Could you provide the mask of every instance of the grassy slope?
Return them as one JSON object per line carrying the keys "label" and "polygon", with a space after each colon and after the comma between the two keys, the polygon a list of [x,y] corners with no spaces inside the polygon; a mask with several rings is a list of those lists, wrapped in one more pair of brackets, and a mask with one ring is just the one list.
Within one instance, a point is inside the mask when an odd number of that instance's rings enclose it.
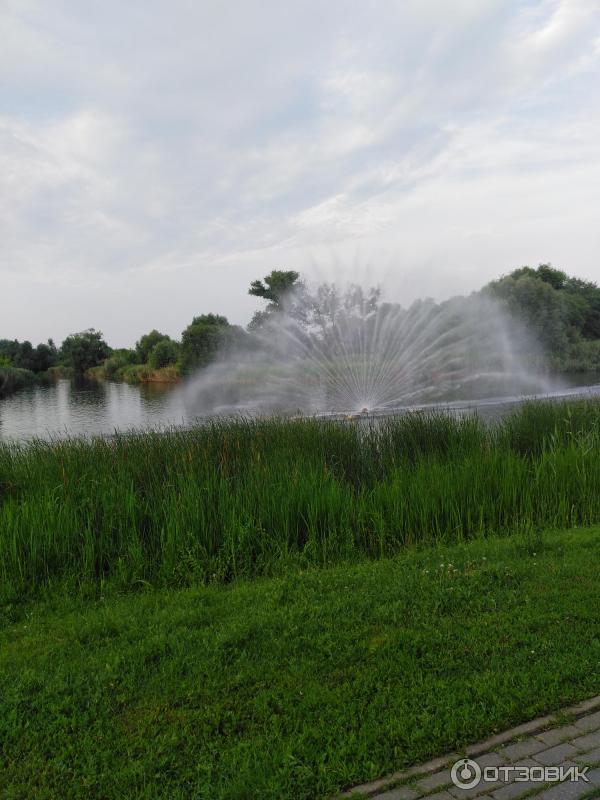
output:
{"label": "grassy slope", "polygon": [[324,798],[338,789],[448,750],[537,714],[600,691],[600,580],[600,528],[544,535],[541,540],[492,539],[406,552],[397,558],[221,587],[153,591],[93,601],[50,599],[42,603],[4,606],[0,645],[0,793],[3,798],[262,798]]}

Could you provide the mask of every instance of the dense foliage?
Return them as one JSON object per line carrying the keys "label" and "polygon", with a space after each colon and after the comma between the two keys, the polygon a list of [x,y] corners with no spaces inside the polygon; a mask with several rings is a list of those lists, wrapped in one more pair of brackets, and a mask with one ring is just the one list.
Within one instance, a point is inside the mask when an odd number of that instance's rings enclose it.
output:
{"label": "dense foliage", "polygon": [[154,345],[150,352],[148,359],[149,365],[154,369],[160,369],[172,364],[176,363],[179,356],[179,345],[168,337],[164,337]]}
{"label": "dense foliage", "polygon": [[98,365],[110,355],[110,349],[104,340],[102,333],[93,329],[88,330],[68,336],[61,345],[61,362],[72,368],[76,375],[82,375],[89,369]]}
{"label": "dense foliage", "polygon": [[540,265],[537,269],[523,267],[489,284],[483,291],[501,300],[516,319],[521,322],[533,335],[533,344],[541,345],[543,358],[548,367],[558,370],[600,369],[600,289],[595,283],[568,276],[565,272],[546,265]]}
{"label": "dense foliage", "polygon": [[20,342],[16,340],[1,339],[0,344],[0,365],[25,370],[36,373],[44,372],[57,363],[58,353],[53,341],[49,339],[47,343],[40,343],[35,347],[28,341]]}
{"label": "dense foliage", "polygon": [[226,317],[213,314],[204,314],[194,318],[192,322],[184,331],[182,335],[181,352],[182,370],[187,373],[210,364],[216,357],[218,353],[223,353],[242,340],[244,333],[239,327],[230,325]]}

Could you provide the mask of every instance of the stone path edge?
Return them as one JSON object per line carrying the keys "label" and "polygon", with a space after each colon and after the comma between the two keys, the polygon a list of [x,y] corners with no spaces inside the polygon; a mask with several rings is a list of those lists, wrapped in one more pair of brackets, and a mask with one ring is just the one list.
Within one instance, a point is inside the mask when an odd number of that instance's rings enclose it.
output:
{"label": "stone path edge", "polygon": [[557,725],[564,724],[565,719],[574,720],[600,707],[600,695],[597,696],[508,729],[485,740],[468,746],[459,752],[452,752],[423,763],[357,786],[334,796],[340,800],[351,798],[358,800],[362,798],[369,798],[386,789],[414,778],[428,775],[452,764],[462,756],[476,757],[522,736],[534,734]]}

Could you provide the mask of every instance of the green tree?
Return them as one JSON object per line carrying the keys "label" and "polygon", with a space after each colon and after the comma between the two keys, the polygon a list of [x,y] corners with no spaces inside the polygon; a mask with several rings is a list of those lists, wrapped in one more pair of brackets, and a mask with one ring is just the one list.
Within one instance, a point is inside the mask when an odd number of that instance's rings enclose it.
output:
{"label": "green tree", "polygon": [[4,357],[9,363],[9,365],[14,366],[16,357],[18,357],[20,346],[19,342],[16,340],[1,339],[0,342],[0,355]]}
{"label": "green tree", "polygon": [[165,337],[154,345],[149,356],[148,362],[153,369],[160,369],[176,362],[179,356],[179,345],[168,337]]}
{"label": "green tree", "polygon": [[294,271],[288,271],[274,270],[264,278],[264,282],[260,280],[252,281],[249,290],[249,294],[269,300],[271,304],[279,307],[284,296],[294,287],[298,285],[299,273]]}
{"label": "green tree", "polygon": [[569,277],[566,273],[547,264],[541,264],[536,269],[526,266],[518,269],[485,287],[484,292],[488,292],[504,301],[513,313],[537,333],[539,341],[556,355],[564,356],[570,344],[576,343],[582,339],[595,340],[600,338],[600,290],[595,283]]}
{"label": "green tree", "polygon": [[35,356],[34,358],[35,366],[34,372],[44,372],[56,364],[58,355],[56,347],[52,339],[49,339],[47,343],[39,343],[35,349]]}
{"label": "green tree", "polygon": [[0,355],[8,364],[17,368],[26,369],[37,373],[45,371],[55,364],[57,359],[57,351],[53,342],[50,338],[46,344],[39,344],[34,348],[30,341],[19,342],[16,340],[0,340]]}
{"label": "green tree", "polygon": [[111,350],[104,340],[101,332],[91,328],[85,331],[68,336],[62,343],[60,351],[61,361],[66,365],[72,367],[76,375],[82,375],[86,370],[99,364],[110,355]]}
{"label": "green tree", "polygon": [[137,363],[143,364],[147,364],[152,350],[158,342],[166,338],[170,338],[165,334],[161,333],[154,328],[151,332],[141,337],[135,347]]}
{"label": "green tree", "polygon": [[20,343],[18,351],[13,360],[14,367],[35,371],[36,366],[35,351],[30,341],[25,341]]}
{"label": "green tree", "polygon": [[565,272],[554,268],[549,264],[540,264],[535,272],[537,277],[546,283],[550,284],[554,289],[559,290],[564,288],[568,281],[568,277]]}
{"label": "green tree", "polygon": [[575,278],[568,278],[565,283],[565,292],[574,297],[577,297],[582,304],[584,309],[584,316],[581,331],[582,335],[585,339],[600,340],[600,289],[595,283]]}
{"label": "green tree", "polygon": [[251,330],[259,329],[270,318],[271,314],[282,309],[284,299],[294,290],[302,291],[304,287],[299,278],[299,273],[295,271],[274,270],[265,277],[264,281],[258,280],[252,281],[250,285],[249,294],[269,301],[266,309],[255,313],[248,327]]}
{"label": "green tree", "polygon": [[[596,355],[600,350],[600,290],[596,284],[568,276],[564,271],[556,269],[549,264],[540,264],[536,269],[526,266],[518,269],[485,287],[483,291],[501,300],[517,320],[522,321],[546,351],[546,365],[559,370],[596,369],[597,359]],[[525,351],[531,352],[531,348],[524,347]]]}
{"label": "green tree", "polygon": [[125,367],[135,364],[137,360],[135,349],[121,348],[112,351],[111,355],[104,361],[104,374],[107,379],[111,379],[118,378],[117,372]]}
{"label": "green tree", "polygon": [[569,342],[574,332],[570,327],[568,321],[568,308],[560,294],[548,283],[522,272],[518,277],[507,276],[489,284],[485,291],[502,301],[514,317],[525,324],[528,329],[534,334],[537,341],[550,353],[558,357],[564,356]]}
{"label": "green tree", "polygon": [[230,325],[226,317],[213,314],[204,314],[194,318],[191,324],[183,331],[181,346],[181,358],[182,370],[187,373],[194,369],[206,366],[216,358],[217,353],[226,351],[242,341],[243,333],[239,327]]}

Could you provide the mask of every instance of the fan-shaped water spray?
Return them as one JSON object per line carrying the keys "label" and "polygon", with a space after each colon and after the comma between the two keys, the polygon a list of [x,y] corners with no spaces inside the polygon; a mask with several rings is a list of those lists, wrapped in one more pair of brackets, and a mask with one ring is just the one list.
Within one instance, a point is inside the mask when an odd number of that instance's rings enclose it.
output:
{"label": "fan-shaped water spray", "polygon": [[438,305],[432,301],[417,302],[407,310],[396,304],[380,302],[378,290],[366,291],[352,284],[342,291],[326,283],[312,293],[304,289],[289,295],[280,310],[274,311],[259,329],[243,336],[237,345],[222,353],[218,361],[200,372],[187,389],[188,402],[196,414],[229,413],[244,411],[310,413],[384,411],[416,404],[540,390],[541,383],[520,366],[519,352],[522,333],[516,336],[514,325],[493,300],[480,296],[454,299]]}

